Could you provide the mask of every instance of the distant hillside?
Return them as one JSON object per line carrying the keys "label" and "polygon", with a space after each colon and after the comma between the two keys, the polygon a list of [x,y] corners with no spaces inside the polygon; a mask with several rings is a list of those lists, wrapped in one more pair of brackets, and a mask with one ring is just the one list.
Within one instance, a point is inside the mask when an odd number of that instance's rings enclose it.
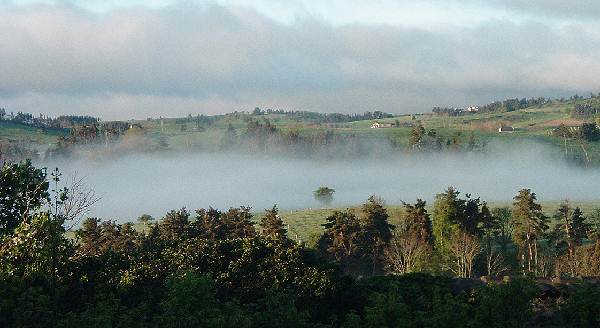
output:
{"label": "distant hillside", "polygon": [[[578,138],[577,131],[584,122],[596,122],[600,99],[595,94],[587,98],[576,96],[566,99],[553,100],[541,98],[521,99],[510,99],[467,109],[435,109],[433,113],[422,114],[394,115],[378,112],[369,112],[353,115],[255,109],[251,112],[235,112],[227,114],[210,116],[197,114],[179,118],[150,118],[143,120],[120,122],[99,122],[80,128],[76,125],[69,129],[40,128],[7,121],[0,121],[0,144],[20,142],[31,148],[43,150],[57,144],[59,136],[66,137],[61,147],[71,144],[108,145],[107,141],[121,143],[115,147],[109,147],[102,151],[218,151],[238,148],[258,151],[272,147],[304,151],[308,149],[332,147],[343,148],[346,153],[370,151],[385,152],[388,146],[399,151],[430,149],[464,150],[474,146],[481,147],[494,141],[531,140],[555,147],[557,155],[564,154],[570,158],[582,163],[600,162],[600,142]],[[423,140],[435,143],[435,147],[415,147],[415,133],[423,133]],[[572,134],[556,136],[559,127]]]}

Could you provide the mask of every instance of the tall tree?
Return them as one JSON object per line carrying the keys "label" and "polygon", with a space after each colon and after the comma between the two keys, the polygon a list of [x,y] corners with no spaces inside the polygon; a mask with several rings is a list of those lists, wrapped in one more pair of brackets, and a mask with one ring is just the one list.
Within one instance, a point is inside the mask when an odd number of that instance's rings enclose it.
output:
{"label": "tall tree", "polygon": [[442,251],[448,248],[448,241],[449,241],[453,233],[459,230],[459,227],[458,223],[462,214],[462,206],[463,202],[458,198],[459,192],[452,187],[449,187],[445,192],[436,195],[434,204],[433,221],[433,234],[435,238],[435,244],[438,249]]}
{"label": "tall tree", "polygon": [[366,261],[369,257],[368,251],[364,249],[365,244],[363,231],[358,217],[349,211],[336,211],[326,219],[326,223],[322,226],[326,229],[318,242],[318,247],[321,252],[333,260],[341,264],[346,272],[350,274],[359,275],[366,272],[365,265],[369,263]]}
{"label": "tall tree", "polygon": [[367,201],[367,202],[362,205],[362,214],[360,218],[362,229],[364,248],[368,249],[373,265],[374,273],[380,269],[384,249],[390,240],[392,233],[393,226],[388,223],[389,216],[381,198],[374,196],[370,196]]}
{"label": "tall tree", "polygon": [[572,209],[568,201],[564,200],[560,205],[552,217],[557,221],[557,223],[550,235],[550,243],[554,246],[555,250],[558,255],[565,255],[570,268],[571,274],[573,274],[576,266],[575,253],[577,247],[581,245],[584,239],[587,235],[590,227],[585,221],[586,219],[579,208]]}
{"label": "tall tree", "polygon": [[532,193],[530,189],[521,189],[514,198],[513,209],[512,223],[514,227],[513,239],[515,244],[519,246],[521,255],[521,259],[524,269],[527,264],[526,271],[530,272],[534,272],[540,269],[540,262],[539,241],[543,236],[548,227],[548,220],[542,210],[542,206],[536,202],[536,194]]}
{"label": "tall tree", "polygon": [[494,235],[495,239],[498,243],[503,254],[507,254],[509,243],[511,242],[513,233],[512,218],[512,210],[508,207],[501,207],[497,208],[492,208],[492,214],[493,220],[495,223]]}
{"label": "tall tree", "polygon": [[488,276],[494,276],[505,270],[503,252],[498,252],[494,241],[494,237],[499,228],[500,224],[496,219],[496,218],[489,209],[486,202],[484,202],[481,207],[480,215],[481,219],[481,230],[483,234],[483,238],[484,244],[482,245],[485,256],[486,268],[486,272]]}

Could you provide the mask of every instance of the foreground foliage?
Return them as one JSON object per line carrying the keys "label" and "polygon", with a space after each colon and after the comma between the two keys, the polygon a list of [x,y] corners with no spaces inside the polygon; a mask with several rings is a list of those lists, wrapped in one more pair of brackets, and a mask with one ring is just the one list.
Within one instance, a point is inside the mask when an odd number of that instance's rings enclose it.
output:
{"label": "foreground foliage", "polygon": [[[505,241],[506,211],[491,211],[478,199],[460,199],[453,189],[439,195],[434,215],[440,222],[432,226],[423,201],[405,205],[405,219],[398,227],[388,224],[388,213],[381,199],[371,196],[358,213],[337,212],[330,216],[316,250],[289,240],[276,206],[268,210],[256,228],[249,208],[243,207],[222,211],[210,208],[197,210],[194,216],[185,209],[168,212],[161,221],[144,220],[145,234],[131,226],[87,217],[75,233],[75,239],[67,239],[64,228],[71,219],[61,208],[69,197],[68,191],[59,187],[60,174],[51,175],[55,186],[51,191],[45,172],[27,162],[2,166],[0,195],[3,227],[0,237],[0,327],[458,327],[519,327],[551,324],[578,327],[598,326],[600,286],[591,284],[568,289],[546,288],[528,278],[513,278],[506,281],[492,280],[488,283],[468,278],[475,271],[487,266],[491,251],[479,251],[479,246]],[[543,231],[534,219],[541,219],[533,193],[523,190],[515,200],[515,208],[526,223],[518,227],[524,274],[531,274],[539,265],[541,256],[533,252]],[[597,248],[582,243],[579,223],[586,221],[565,205],[556,216],[563,218],[564,234],[556,234],[556,246],[567,263],[588,263],[590,271],[595,269]],[[485,241],[487,236],[503,237]]]}

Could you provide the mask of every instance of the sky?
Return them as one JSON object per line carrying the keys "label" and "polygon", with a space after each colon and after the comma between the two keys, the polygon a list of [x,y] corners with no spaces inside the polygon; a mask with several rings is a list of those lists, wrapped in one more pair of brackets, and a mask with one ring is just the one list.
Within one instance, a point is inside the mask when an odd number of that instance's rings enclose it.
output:
{"label": "sky", "polygon": [[85,114],[108,119],[122,119],[219,113],[260,108],[354,113],[377,110],[398,114],[430,111],[433,106],[460,107],[481,104],[510,97],[557,97],[600,92],[600,1],[454,0],[404,1],[380,0],[231,0],[181,1],[167,0],[73,1],[0,0],[0,106],[10,110],[50,115]]}

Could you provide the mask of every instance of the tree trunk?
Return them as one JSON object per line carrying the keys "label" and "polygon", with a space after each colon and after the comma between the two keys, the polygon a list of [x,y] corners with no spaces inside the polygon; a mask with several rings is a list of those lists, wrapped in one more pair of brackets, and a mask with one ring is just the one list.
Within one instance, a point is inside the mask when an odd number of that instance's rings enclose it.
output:
{"label": "tree trunk", "polygon": [[535,254],[534,261],[536,269],[537,270],[539,269],[538,254],[538,244],[536,239],[534,242],[534,250]]}
{"label": "tree trunk", "polygon": [[527,235],[528,254],[528,271],[531,272],[531,267],[532,251],[532,247],[529,232]]}

